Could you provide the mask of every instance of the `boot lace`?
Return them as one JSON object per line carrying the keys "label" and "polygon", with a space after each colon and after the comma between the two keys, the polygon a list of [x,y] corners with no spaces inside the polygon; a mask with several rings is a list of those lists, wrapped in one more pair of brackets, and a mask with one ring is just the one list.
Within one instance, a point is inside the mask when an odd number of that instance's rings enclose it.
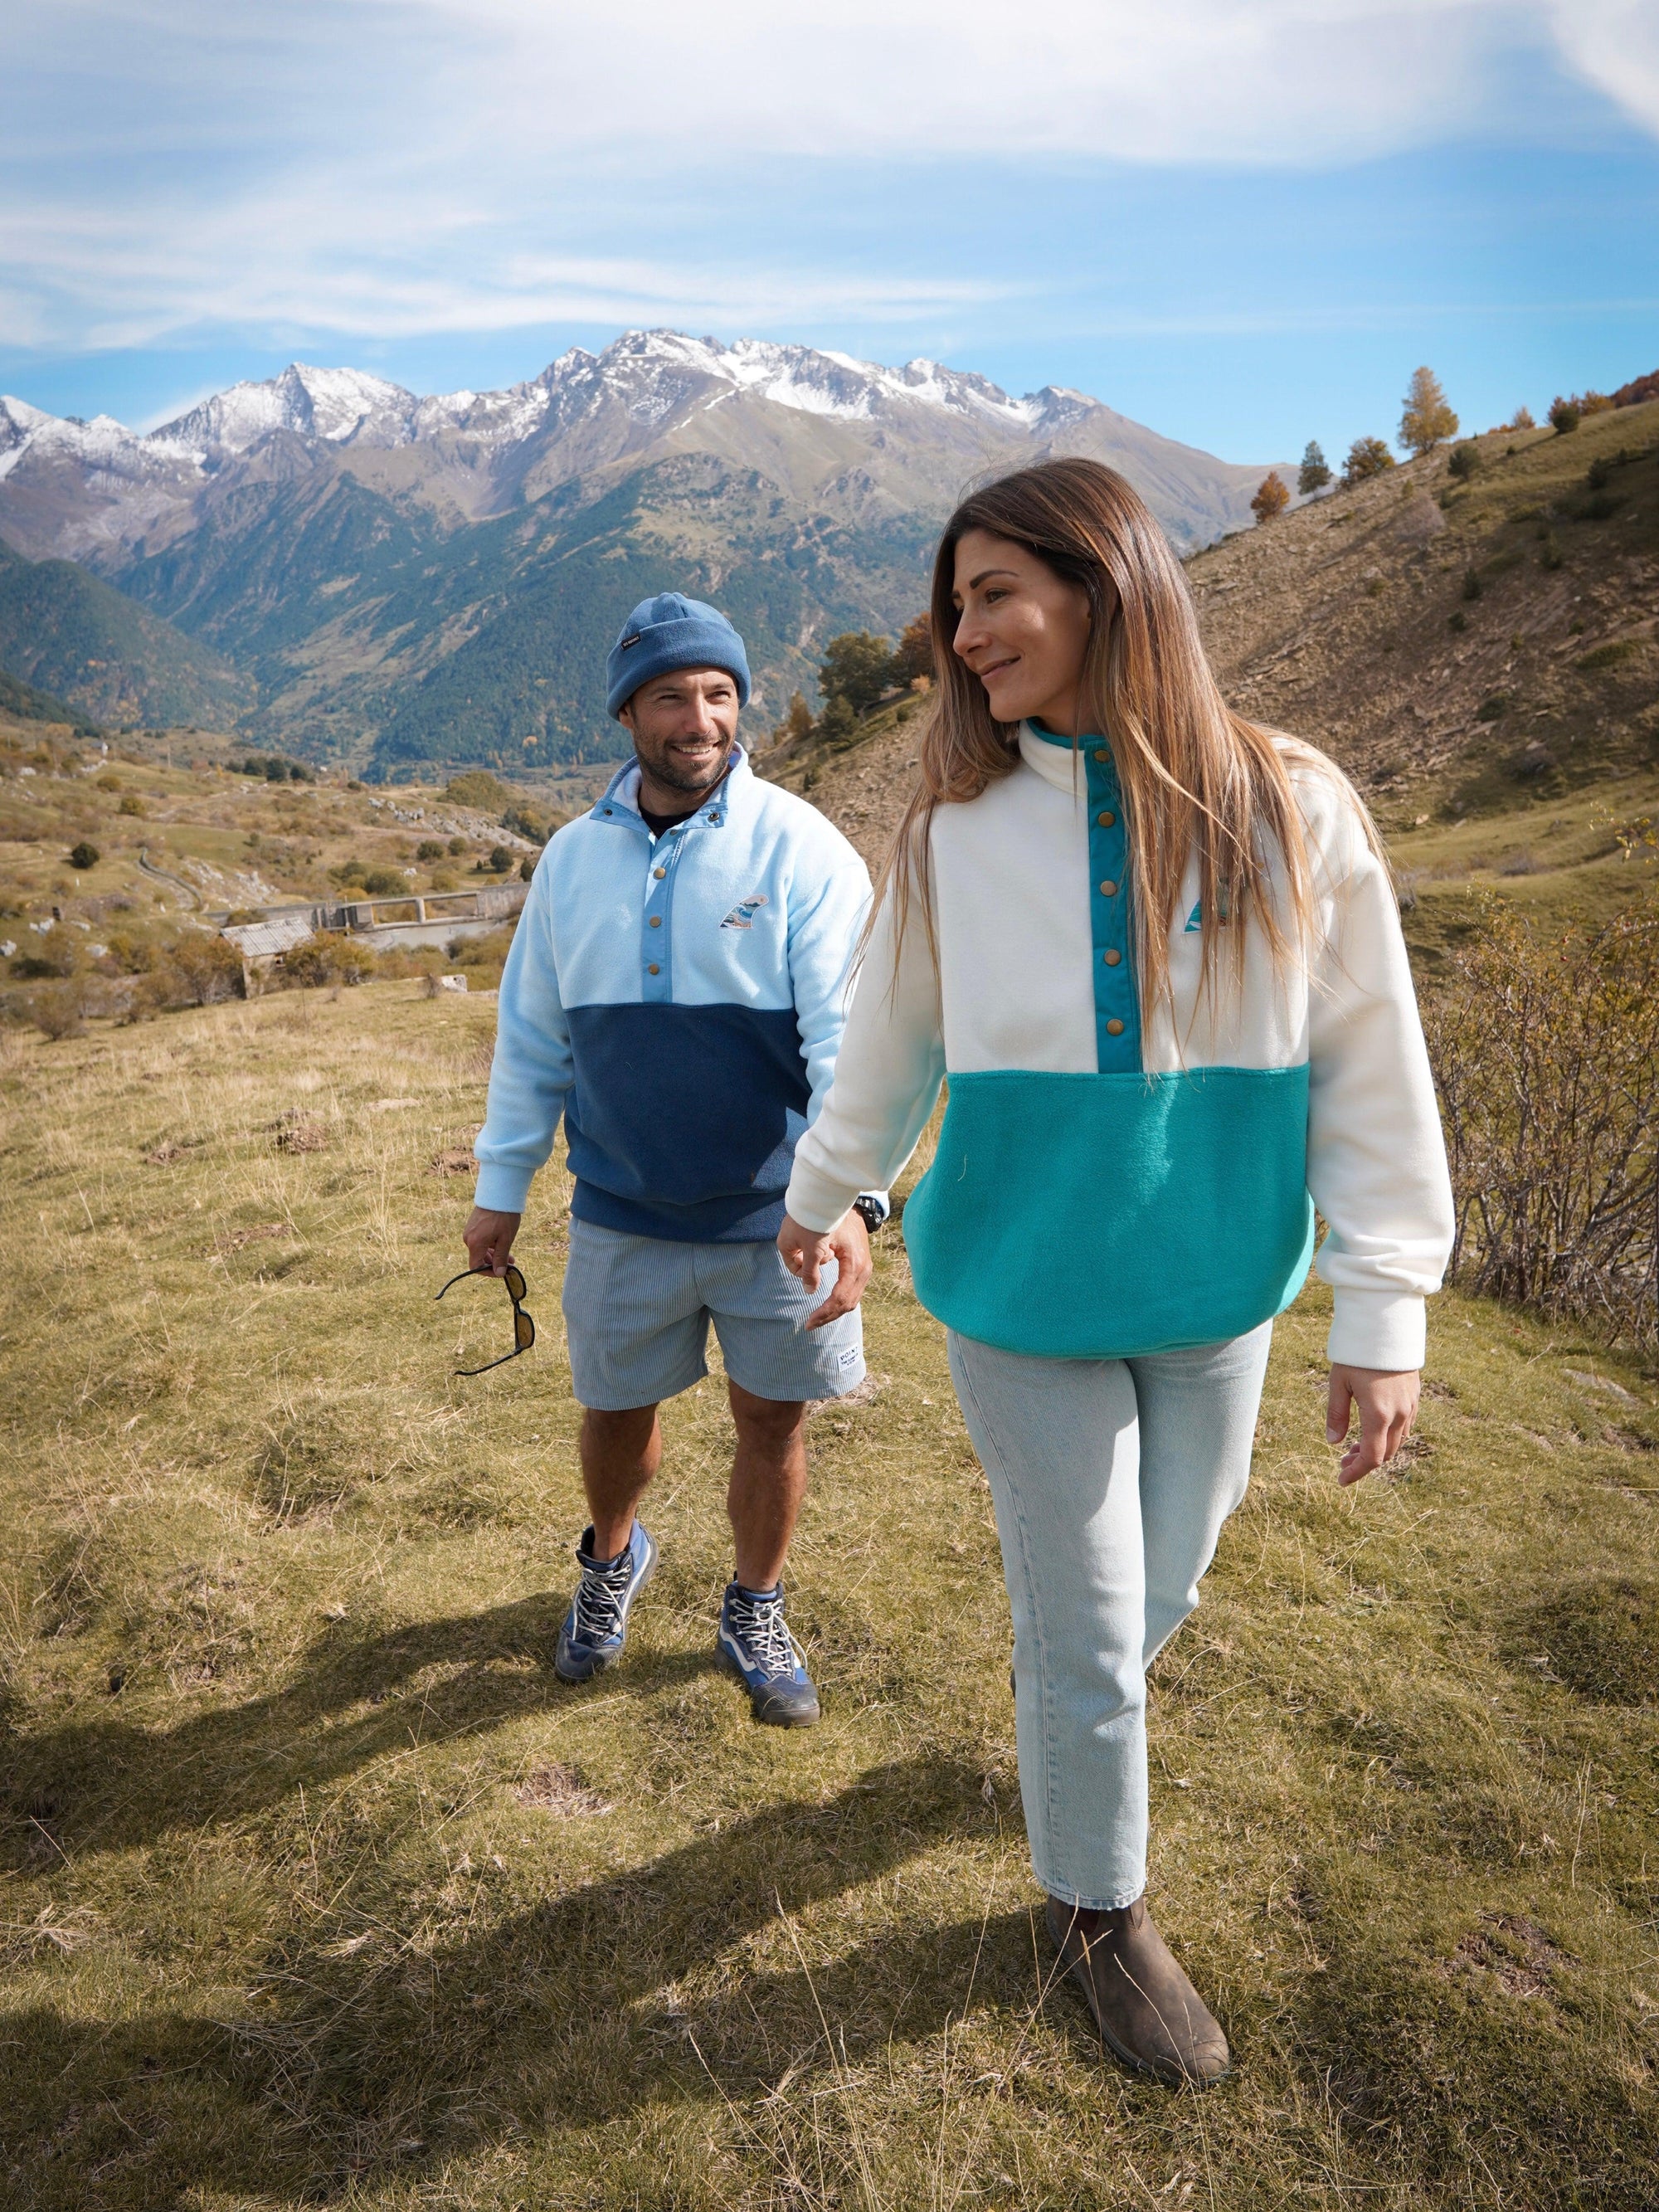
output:
{"label": "boot lace", "polygon": [[797,1665],[805,1665],[804,1658],[787,1626],[781,1593],[758,1601],[746,1595],[739,1589],[734,1589],[729,1601],[729,1614],[733,1631],[766,1680],[793,1674]]}
{"label": "boot lace", "polygon": [[618,1632],[622,1624],[623,1601],[634,1568],[632,1548],[625,1549],[616,1560],[602,1565],[584,1563],[574,1601],[577,1640],[594,1644],[604,1644]]}

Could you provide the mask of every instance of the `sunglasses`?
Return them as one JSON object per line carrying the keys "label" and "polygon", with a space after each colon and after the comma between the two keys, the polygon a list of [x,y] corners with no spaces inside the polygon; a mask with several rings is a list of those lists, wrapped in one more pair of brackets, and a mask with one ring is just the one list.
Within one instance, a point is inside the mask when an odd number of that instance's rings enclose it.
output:
{"label": "sunglasses", "polygon": [[[488,1371],[528,1351],[537,1340],[534,1321],[522,1304],[527,1294],[525,1278],[515,1263],[507,1264],[502,1278],[513,1305],[515,1346],[513,1351],[477,1369],[453,1370],[456,1376],[471,1377]],[[454,1285],[471,1279],[495,1279],[490,1268],[471,1269],[453,1278],[437,1293],[435,1302],[441,1299]]]}

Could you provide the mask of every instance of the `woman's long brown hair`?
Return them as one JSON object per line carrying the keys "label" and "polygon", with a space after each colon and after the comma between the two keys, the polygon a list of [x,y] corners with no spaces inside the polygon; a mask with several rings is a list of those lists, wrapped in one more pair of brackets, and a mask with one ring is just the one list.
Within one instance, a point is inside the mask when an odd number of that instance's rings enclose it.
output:
{"label": "woman's long brown hair", "polygon": [[[918,780],[883,866],[875,904],[893,898],[901,940],[914,895],[938,964],[927,840],[938,806],[970,801],[1018,765],[1018,727],[992,719],[982,685],[952,650],[958,615],[952,599],[957,541],[975,529],[1018,543],[1087,593],[1091,622],[1080,684],[1081,733],[1110,740],[1126,813],[1137,967],[1143,1024],[1170,995],[1168,939],[1188,861],[1196,854],[1203,915],[1258,923],[1280,969],[1303,959],[1314,908],[1307,845],[1286,763],[1286,741],[1227,707],[1206,660],[1184,574],[1154,516],[1121,475],[1093,460],[1066,458],[1023,469],[969,495],[950,517],[935,557],[930,610],[938,695],[920,744]],[[1243,977],[1244,927],[1204,928],[1200,953],[1205,994]],[[1330,767],[1309,748],[1289,745],[1289,757]],[[1376,837],[1357,794],[1350,793],[1373,845]]]}

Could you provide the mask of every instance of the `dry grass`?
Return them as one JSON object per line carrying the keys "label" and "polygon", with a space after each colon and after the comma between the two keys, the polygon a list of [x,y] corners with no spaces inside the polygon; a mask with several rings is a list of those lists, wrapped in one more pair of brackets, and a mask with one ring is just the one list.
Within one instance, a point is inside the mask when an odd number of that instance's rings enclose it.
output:
{"label": "dry grass", "polygon": [[[550,1175],[522,1249],[541,1338],[535,1355],[475,1384],[450,1381],[457,1354],[505,1348],[506,1304],[430,1303],[453,1267],[465,1186],[431,1170],[479,1119],[483,1011],[392,985],[231,1006],[58,1042],[0,1036],[5,1121],[3,1900],[0,2198],[20,2208],[480,2207],[1212,2208],[1647,2208],[1659,2197],[1655,1856],[1659,1471],[1654,1380],[1575,1336],[1451,1298],[1438,1307],[1421,1448],[1392,1475],[1340,1495],[1319,1434],[1323,1293],[1311,1291],[1279,1331],[1252,1493],[1153,1698],[1154,1880],[1161,1917],[1230,2027],[1241,2070],[1206,2100],[1172,2097],[1104,2068],[1036,1934],[1013,1766],[1006,1613],[988,1498],[898,1250],[885,1249],[867,1320],[879,1389],[812,1425],[815,1478],[791,1583],[827,1716],[811,1735],[758,1730],[710,1658],[727,1557],[721,1498],[729,1431],[716,1378],[676,1406],[651,1522],[664,1554],[623,1670],[584,1692],[558,1685],[548,1661],[582,1517],[557,1315],[561,1193]],[[278,1151],[275,1127],[317,1127],[323,1150]]]}

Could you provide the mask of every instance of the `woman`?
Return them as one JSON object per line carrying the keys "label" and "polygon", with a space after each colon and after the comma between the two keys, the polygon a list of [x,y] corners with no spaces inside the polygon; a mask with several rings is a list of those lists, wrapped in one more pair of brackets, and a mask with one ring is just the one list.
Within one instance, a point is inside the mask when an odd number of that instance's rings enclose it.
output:
{"label": "woman", "polygon": [[950,1079],[938,1154],[903,1217],[918,1297],[946,1327],[952,1379],[994,1496],[1014,1625],[1017,1734],[1027,1832],[1053,1936],[1118,2057],[1165,2081],[1210,2082],[1229,2069],[1226,2039],[1147,1915],[1145,1668],[1194,1607],[1222,1524],[1243,1496],[1273,1316],[1297,1295],[1313,1250],[1315,1205],[1329,1226],[1316,1264],[1334,1292],[1328,1437],[1348,1443],[1339,1479],[1354,1482],[1398,1450],[1418,1407],[1426,1294],[1437,1288],[1451,1242],[1451,1201],[1435,1103],[1388,869],[1364,805],[1321,754],[1229,710],[1207,666],[1183,576],[1150,511],[1120,476],[1089,460],[1057,460],[1016,473],[963,501],[940,542],[931,601],[939,699],[921,748],[921,776],[889,855],[831,1092],[797,1151],[780,1249],[811,1288],[852,1199],[895,1181]]}

